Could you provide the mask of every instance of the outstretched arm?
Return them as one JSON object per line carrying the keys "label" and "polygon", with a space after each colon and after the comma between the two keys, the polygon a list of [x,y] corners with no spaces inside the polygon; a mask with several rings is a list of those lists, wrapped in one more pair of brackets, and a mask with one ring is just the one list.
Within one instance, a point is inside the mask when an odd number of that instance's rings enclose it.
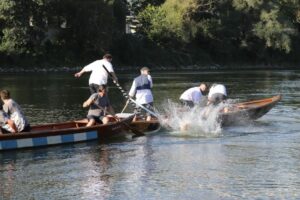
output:
{"label": "outstretched arm", "polygon": [[91,63],[84,67],[83,67],[81,71],[76,73],[74,76],[76,77],[80,77],[83,73],[92,71],[93,68],[96,64],[97,66],[97,61],[95,61]]}
{"label": "outstretched arm", "polygon": [[74,77],[75,76],[77,78],[78,78],[85,72],[83,68],[80,72],[75,73]]}

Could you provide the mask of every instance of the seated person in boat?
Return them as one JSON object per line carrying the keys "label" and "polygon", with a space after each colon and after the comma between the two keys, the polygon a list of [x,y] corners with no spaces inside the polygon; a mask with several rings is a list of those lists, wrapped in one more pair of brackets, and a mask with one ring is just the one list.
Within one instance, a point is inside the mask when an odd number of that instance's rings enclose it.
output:
{"label": "seated person in boat", "polygon": [[[142,105],[146,108],[152,111],[153,111],[153,97],[151,89],[152,89],[153,85],[152,78],[149,71],[150,71],[148,67],[142,67],[140,70],[140,75],[134,79],[129,94],[129,95],[131,99],[134,95],[137,103]],[[133,121],[136,121],[138,115],[146,114],[146,121],[150,121],[151,119],[151,114],[147,112],[142,113],[142,109],[137,105],[135,109],[135,113],[136,115]]]}
{"label": "seated person in boat", "polygon": [[213,84],[210,88],[208,95],[208,101],[207,105],[214,104],[212,105],[216,105],[220,103],[221,102],[222,102],[227,99],[227,92],[225,86],[221,84]]}
{"label": "seated person in boat", "polygon": [[16,132],[28,131],[30,130],[30,126],[26,118],[23,113],[22,109],[21,108],[10,96],[10,92],[7,90],[2,90],[0,93],[1,98],[4,104],[3,105],[3,111],[7,114],[9,119],[13,121],[17,129]]}
{"label": "seated person in boat", "polygon": [[13,120],[9,119],[7,114],[3,111],[2,106],[1,104],[0,106],[0,124],[1,128],[0,130],[0,134],[3,133],[15,133],[17,132],[17,128],[14,123]]}
{"label": "seated person in boat", "polygon": [[87,117],[88,121],[88,122],[86,126],[91,126],[97,123],[103,124],[107,124],[109,121],[109,117],[106,115],[109,114],[114,113],[113,109],[110,104],[106,91],[106,86],[101,85],[100,87],[99,85],[98,93],[95,93],[90,96],[83,104],[83,108],[90,106]]}
{"label": "seated person in boat", "polygon": [[188,89],[181,94],[180,98],[179,98],[181,103],[185,106],[187,106],[191,108],[198,104],[200,104],[203,99],[203,96],[207,94],[207,88],[208,90],[207,84],[203,83],[202,83],[197,87],[193,87]]}

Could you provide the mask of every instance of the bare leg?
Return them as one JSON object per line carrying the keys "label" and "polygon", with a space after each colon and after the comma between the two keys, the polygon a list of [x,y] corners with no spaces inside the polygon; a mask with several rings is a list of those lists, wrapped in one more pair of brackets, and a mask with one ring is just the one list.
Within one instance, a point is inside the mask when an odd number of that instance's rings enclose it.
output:
{"label": "bare leg", "polygon": [[86,126],[87,127],[89,127],[95,124],[95,120],[94,119],[90,119]]}
{"label": "bare leg", "polygon": [[135,115],[132,121],[134,122],[137,121],[137,115]]}
{"label": "bare leg", "polygon": [[151,115],[147,116],[146,121],[151,121],[151,116],[149,116]]}
{"label": "bare leg", "polygon": [[103,124],[108,124],[109,122],[109,118],[108,117],[104,117],[102,120]]}

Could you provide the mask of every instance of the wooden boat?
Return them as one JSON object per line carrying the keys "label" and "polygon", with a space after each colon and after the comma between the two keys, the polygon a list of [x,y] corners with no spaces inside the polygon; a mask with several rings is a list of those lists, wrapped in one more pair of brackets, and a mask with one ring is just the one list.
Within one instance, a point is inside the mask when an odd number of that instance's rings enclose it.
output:
{"label": "wooden boat", "polygon": [[60,144],[65,143],[72,143],[85,141],[92,140],[103,140],[107,138],[121,134],[129,130],[128,123],[129,125],[135,115],[129,115],[117,122],[115,119],[111,119],[111,123],[105,125],[101,124],[89,127],[86,127],[87,120],[82,120],[59,123],[32,126],[29,132],[25,132],[14,134],[10,133],[4,134],[0,134],[0,151],[3,150],[23,148],[44,146]]}
{"label": "wooden boat", "polygon": [[[137,120],[130,123],[130,127],[134,128],[135,129],[145,133],[146,134],[147,134],[159,131],[161,128],[161,126],[158,119],[155,118],[150,121],[146,121],[146,120],[141,118],[137,118]],[[134,113],[120,113],[116,114],[116,116],[122,119],[123,118],[125,118],[133,114]]]}
{"label": "wooden boat", "polygon": [[147,134],[156,132],[160,130],[161,128],[161,126],[158,120],[157,119],[153,119],[150,121],[146,121],[142,119],[138,119],[137,121],[132,121],[130,124],[131,127],[133,127],[138,130],[146,133]]}
{"label": "wooden boat", "polygon": [[270,110],[280,101],[281,97],[281,95],[277,95],[270,98],[268,98],[239,103],[234,104],[231,106],[229,106],[228,111],[224,112],[224,110],[222,110],[219,116],[219,120],[220,119],[223,126],[234,124],[251,120],[255,120],[261,117],[267,113]]}
{"label": "wooden boat", "polygon": [[[228,106],[226,112],[222,109],[219,114],[218,119],[222,125],[222,126],[226,126],[257,119],[261,117],[267,113],[271,109],[275,106],[278,101],[280,101],[281,97],[282,96],[278,95],[273,97],[257,100],[233,104]],[[160,125],[159,120],[155,119],[150,121],[146,121],[142,119],[138,119],[136,122],[132,121],[130,125],[138,130],[146,133],[159,131]],[[126,117],[131,113],[124,113],[118,117]]]}

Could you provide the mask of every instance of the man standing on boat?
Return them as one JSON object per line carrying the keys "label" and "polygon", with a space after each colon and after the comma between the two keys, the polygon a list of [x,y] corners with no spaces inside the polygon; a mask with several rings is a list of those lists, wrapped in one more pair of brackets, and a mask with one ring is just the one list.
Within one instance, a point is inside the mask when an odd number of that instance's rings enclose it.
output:
{"label": "man standing on boat", "polygon": [[109,122],[109,118],[105,115],[110,114],[114,114],[113,108],[111,106],[108,97],[107,98],[106,87],[102,85],[100,86],[99,87],[98,92],[91,95],[88,100],[87,100],[83,103],[83,107],[90,107],[87,116],[88,122],[86,126],[91,126],[97,123],[103,124],[107,124]]}
{"label": "man standing on boat", "polygon": [[191,108],[195,106],[196,103],[196,105],[200,104],[203,96],[206,95],[207,91],[206,93],[208,87],[207,86],[205,83],[201,83],[198,87],[193,87],[188,89],[182,93],[179,99],[180,99],[181,103],[185,106],[187,106]]}
{"label": "man standing on boat", "polygon": [[[148,71],[150,71],[148,67],[142,67],[140,70],[141,75],[135,78],[133,82],[129,93],[129,97],[131,98],[135,96],[136,100],[137,103],[152,111],[153,111],[153,97],[151,89],[152,89],[153,85],[152,78]],[[141,108],[137,105],[135,109],[135,113],[138,115],[142,112]],[[149,121],[151,120],[151,114],[147,112],[146,115],[146,120]],[[134,121],[135,121],[137,116],[135,116]]]}
{"label": "man standing on boat", "polygon": [[118,80],[115,74],[113,67],[111,63],[113,57],[109,54],[105,54],[101,60],[97,60],[82,68],[82,70],[74,75],[75,77],[80,78],[83,73],[87,72],[91,72],[91,74],[89,80],[89,87],[91,94],[96,93],[98,92],[99,86],[104,86],[106,87],[109,74],[108,73],[112,74],[113,80],[113,81],[117,82]]}

